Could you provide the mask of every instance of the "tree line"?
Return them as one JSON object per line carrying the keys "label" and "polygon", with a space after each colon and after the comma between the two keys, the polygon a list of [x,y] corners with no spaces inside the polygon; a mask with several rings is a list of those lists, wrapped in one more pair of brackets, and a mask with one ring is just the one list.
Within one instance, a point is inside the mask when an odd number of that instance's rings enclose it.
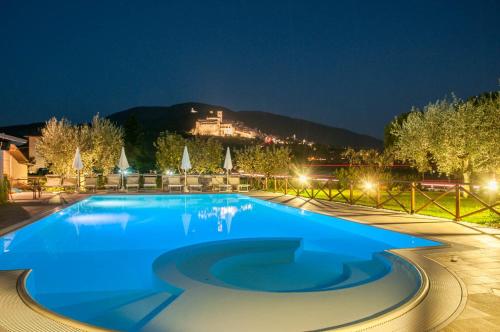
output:
{"label": "tree line", "polygon": [[[454,96],[430,103],[422,108],[413,108],[410,112],[402,114],[389,123],[385,130],[385,149],[381,151],[371,149],[357,151],[347,147],[341,154],[351,167],[335,171],[336,178],[360,181],[367,179],[386,182],[392,176],[391,166],[396,162],[408,164],[421,173],[430,172],[456,177],[468,183],[475,177],[485,174],[496,176],[500,171],[500,92],[491,92],[462,101]],[[38,145],[38,151],[51,171],[58,174],[74,174],[72,162],[76,147],[80,148],[85,172],[109,173],[114,170],[121,148],[125,144],[133,160],[141,158],[141,135],[136,122],[127,123],[124,130],[109,120],[96,115],[89,124],[74,125],[65,119],[58,120],[53,118],[46,122]],[[162,132],[153,145],[157,171],[179,172],[184,145],[188,147],[193,168],[190,172],[200,174],[211,174],[221,172],[225,152],[223,144],[216,137],[187,137],[171,132]],[[268,176],[296,173],[293,163],[305,162],[294,158],[289,146],[266,145],[254,143],[232,151],[235,168],[239,171]]]}

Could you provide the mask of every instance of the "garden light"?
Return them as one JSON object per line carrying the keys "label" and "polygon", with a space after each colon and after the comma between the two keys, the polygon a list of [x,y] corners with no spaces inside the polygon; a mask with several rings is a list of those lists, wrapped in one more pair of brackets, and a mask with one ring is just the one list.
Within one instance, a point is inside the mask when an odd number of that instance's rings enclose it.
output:
{"label": "garden light", "polygon": [[487,184],[487,189],[491,191],[497,191],[498,189],[498,185],[497,181],[493,179],[494,180],[490,180]]}
{"label": "garden light", "polygon": [[373,183],[369,181],[365,181],[363,184],[364,188],[367,190],[372,190],[374,188],[374,184]]}
{"label": "garden light", "polygon": [[299,175],[299,181],[302,183],[306,183],[308,179],[308,177],[304,175]]}

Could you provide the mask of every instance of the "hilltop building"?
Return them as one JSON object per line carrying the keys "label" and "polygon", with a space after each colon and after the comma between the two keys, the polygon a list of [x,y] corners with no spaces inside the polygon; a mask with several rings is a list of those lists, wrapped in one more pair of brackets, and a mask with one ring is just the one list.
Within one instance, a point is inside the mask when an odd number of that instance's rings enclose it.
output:
{"label": "hilltop building", "polygon": [[213,111],[210,111],[210,115],[203,119],[199,119],[196,121],[195,128],[191,132],[195,135],[205,135],[216,136],[231,137],[254,138],[258,136],[257,132],[238,123],[230,121],[223,121],[223,111],[217,111],[215,115]]}

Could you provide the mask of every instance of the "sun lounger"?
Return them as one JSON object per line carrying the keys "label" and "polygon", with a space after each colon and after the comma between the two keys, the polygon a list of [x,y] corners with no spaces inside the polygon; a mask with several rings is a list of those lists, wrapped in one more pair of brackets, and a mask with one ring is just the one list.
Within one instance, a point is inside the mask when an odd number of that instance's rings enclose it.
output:
{"label": "sun lounger", "polygon": [[168,187],[169,191],[177,190],[180,192],[182,192],[184,186],[185,185],[181,184],[181,177],[179,176],[169,176],[168,179]]}
{"label": "sun lounger", "polygon": [[187,182],[187,186],[189,191],[194,191],[201,192],[202,190],[202,184],[200,184],[198,176],[190,176],[188,175],[186,180]]}
{"label": "sun lounger", "polygon": [[73,189],[71,190],[76,190],[77,186],[77,178],[75,177],[64,177],[62,181],[62,186],[64,190]]}
{"label": "sun lounger", "polygon": [[137,191],[139,191],[139,181],[140,177],[139,174],[131,174],[126,177],[126,184],[125,186],[128,192],[129,188],[136,188]]}
{"label": "sun lounger", "polygon": [[156,189],[157,187],[157,176],[155,175],[143,175],[144,182],[143,187],[145,189]]}
{"label": "sun lounger", "polygon": [[249,190],[249,184],[241,184],[240,181],[240,177],[238,176],[230,176],[229,179],[229,185],[231,185],[233,189],[239,192],[248,192]]}
{"label": "sun lounger", "polygon": [[97,187],[97,177],[95,176],[85,176],[85,189],[90,190],[91,190],[94,192],[96,191]]}
{"label": "sun lounger", "polygon": [[217,175],[212,178],[212,184],[214,191],[225,192],[231,192],[231,185],[223,183],[226,181],[224,179],[225,177],[221,175]]}
{"label": "sun lounger", "polygon": [[106,176],[106,184],[104,185],[105,189],[112,189],[116,191],[117,191],[120,185],[120,181],[121,177],[119,174],[110,174]]}
{"label": "sun lounger", "polygon": [[61,188],[62,186],[62,177],[58,175],[47,175],[46,178],[46,182],[43,187],[46,189],[53,188]]}

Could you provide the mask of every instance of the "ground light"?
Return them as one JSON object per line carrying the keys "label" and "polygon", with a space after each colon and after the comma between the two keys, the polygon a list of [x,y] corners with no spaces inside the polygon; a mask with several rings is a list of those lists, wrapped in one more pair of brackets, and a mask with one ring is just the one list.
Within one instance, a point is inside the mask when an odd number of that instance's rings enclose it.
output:
{"label": "ground light", "polygon": [[498,190],[498,185],[497,181],[493,179],[488,182],[486,186],[488,190],[492,191],[493,192]]}
{"label": "ground light", "polygon": [[374,183],[373,183],[369,181],[364,181],[363,186],[366,190],[371,190],[375,187]]}
{"label": "ground light", "polygon": [[305,175],[299,175],[299,181],[302,183],[306,183],[308,181],[308,177]]}

